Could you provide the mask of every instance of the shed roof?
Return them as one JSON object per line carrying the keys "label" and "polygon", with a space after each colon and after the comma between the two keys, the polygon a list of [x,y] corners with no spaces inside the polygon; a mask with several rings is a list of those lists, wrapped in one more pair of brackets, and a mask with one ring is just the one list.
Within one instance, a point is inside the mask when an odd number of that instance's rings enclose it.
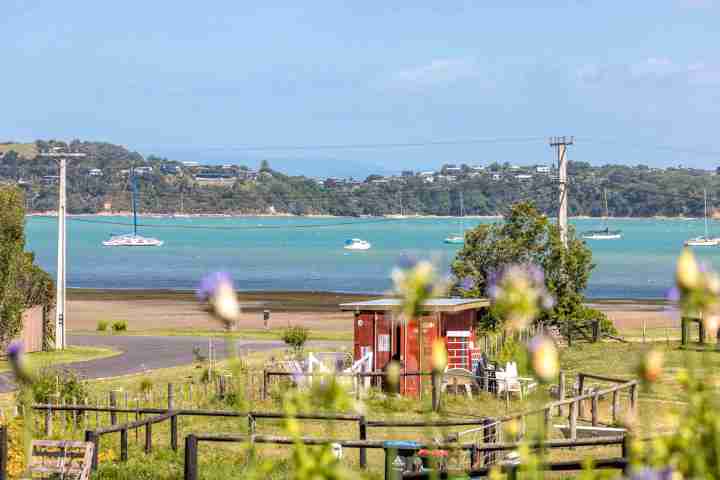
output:
{"label": "shed roof", "polygon": [[[426,301],[423,305],[427,311],[440,312],[448,312],[452,313],[472,309],[476,309],[489,306],[489,300],[485,298],[434,298]],[[342,311],[386,311],[396,309],[401,306],[401,300],[396,298],[384,298],[373,300],[339,304]]]}

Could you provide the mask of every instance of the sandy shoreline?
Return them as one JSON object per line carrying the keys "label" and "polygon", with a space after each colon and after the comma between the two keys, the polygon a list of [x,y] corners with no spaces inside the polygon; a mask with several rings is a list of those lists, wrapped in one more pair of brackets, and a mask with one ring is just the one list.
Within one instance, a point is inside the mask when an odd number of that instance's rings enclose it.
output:
{"label": "sandy shoreline", "polygon": [[[192,291],[144,290],[101,290],[69,289],[68,294],[68,326],[71,331],[95,331],[98,320],[116,321],[121,320],[127,321],[129,330],[141,331],[190,329],[203,330],[216,330],[220,327],[201,307]],[[270,328],[280,328],[289,325],[303,325],[314,330],[335,332],[352,330],[352,314],[340,311],[338,305],[342,303],[380,297],[376,295],[321,292],[238,292],[243,308],[240,328],[259,329],[263,327],[263,309],[271,310]],[[638,300],[634,299],[591,299],[588,304],[605,312],[620,331],[634,335],[641,331],[643,324],[650,330],[665,330],[679,326],[679,313],[672,305],[661,299]]]}

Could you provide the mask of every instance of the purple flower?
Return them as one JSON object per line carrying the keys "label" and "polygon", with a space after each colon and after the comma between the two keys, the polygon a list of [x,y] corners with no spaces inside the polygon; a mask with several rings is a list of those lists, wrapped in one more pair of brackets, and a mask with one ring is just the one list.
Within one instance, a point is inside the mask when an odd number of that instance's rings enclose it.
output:
{"label": "purple flower", "polygon": [[411,255],[407,254],[403,254],[398,258],[397,265],[400,269],[408,270],[414,268],[418,262],[417,258]]}
{"label": "purple flower", "polygon": [[640,470],[635,472],[631,475],[630,480],[670,480],[673,476],[673,472],[671,468],[667,467],[668,468],[658,469],[644,468]]}
{"label": "purple flower", "polygon": [[529,264],[526,268],[529,275],[532,280],[536,285],[540,285],[544,284],[545,277],[544,272],[541,268],[533,264]]}
{"label": "purple flower", "polygon": [[27,370],[24,359],[24,349],[22,343],[19,341],[15,341],[10,344],[7,350],[8,359],[12,370],[17,380],[22,383],[29,383],[32,381],[31,376]]}
{"label": "purple flower", "polygon": [[222,284],[228,284],[232,285],[232,278],[227,272],[215,272],[203,277],[195,294],[200,301],[207,301],[214,296],[218,288]]}
{"label": "purple flower", "polygon": [[666,293],[666,299],[671,302],[675,303],[679,301],[680,299],[680,290],[676,287],[671,287]]}
{"label": "purple flower", "polygon": [[555,305],[555,300],[552,295],[545,293],[541,298],[541,305],[543,309],[548,310],[552,309]]}
{"label": "purple flower", "polygon": [[471,277],[465,277],[460,283],[460,288],[467,291],[471,290],[475,288],[475,280]]}

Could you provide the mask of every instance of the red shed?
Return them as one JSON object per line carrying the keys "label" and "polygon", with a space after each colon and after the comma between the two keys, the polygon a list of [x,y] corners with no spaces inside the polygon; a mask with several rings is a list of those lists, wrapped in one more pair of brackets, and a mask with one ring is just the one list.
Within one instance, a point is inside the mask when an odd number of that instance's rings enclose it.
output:
{"label": "red shed", "polygon": [[[354,312],[354,359],[359,360],[368,353],[372,353],[372,363],[373,371],[381,371],[393,357],[401,362],[403,372],[430,372],[432,345],[437,337],[444,339],[448,353],[448,368],[458,368],[473,369],[473,357],[479,358],[480,351],[475,348],[475,321],[479,312],[489,306],[489,300],[480,298],[471,299],[459,298],[438,298],[428,300],[424,306],[425,311],[419,318],[413,318],[406,322],[400,310],[401,304],[399,299],[380,299],[368,301],[340,304],[341,310]],[[410,395],[418,395],[420,391],[420,377],[416,376],[401,377],[400,393]]]}

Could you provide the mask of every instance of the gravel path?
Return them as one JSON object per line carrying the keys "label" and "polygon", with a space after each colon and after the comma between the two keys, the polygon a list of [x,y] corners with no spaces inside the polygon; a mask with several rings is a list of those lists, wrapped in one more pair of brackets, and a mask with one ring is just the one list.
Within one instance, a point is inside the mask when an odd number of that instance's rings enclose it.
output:
{"label": "gravel path", "polygon": [[[199,347],[202,355],[207,356],[209,347],[207,337],[184,336],[123,336],[77,335],[70,334],[68,338],[69,344],[79,346],[109,347],[123,352],[119,355],[93,360],[62,365],[77,372],[82,376],[89,379],[112,377],[142,372],[143,371],[189,364],[194,361],[193,350],[195,346]],[[246,340],[233,340],[237,350],[241,352],[247,351],[252,352],[283,348],[284,344],[280,341]],[[7,392],[14,389],[11,373],[2,373],[0,377],[0,392]],[[227,344],[223,339],[213,338],[213,347],[218,358],[226,356]],[[348,342],[319,341],[309,342],[308,346],[317,348],[338,346]]]}

